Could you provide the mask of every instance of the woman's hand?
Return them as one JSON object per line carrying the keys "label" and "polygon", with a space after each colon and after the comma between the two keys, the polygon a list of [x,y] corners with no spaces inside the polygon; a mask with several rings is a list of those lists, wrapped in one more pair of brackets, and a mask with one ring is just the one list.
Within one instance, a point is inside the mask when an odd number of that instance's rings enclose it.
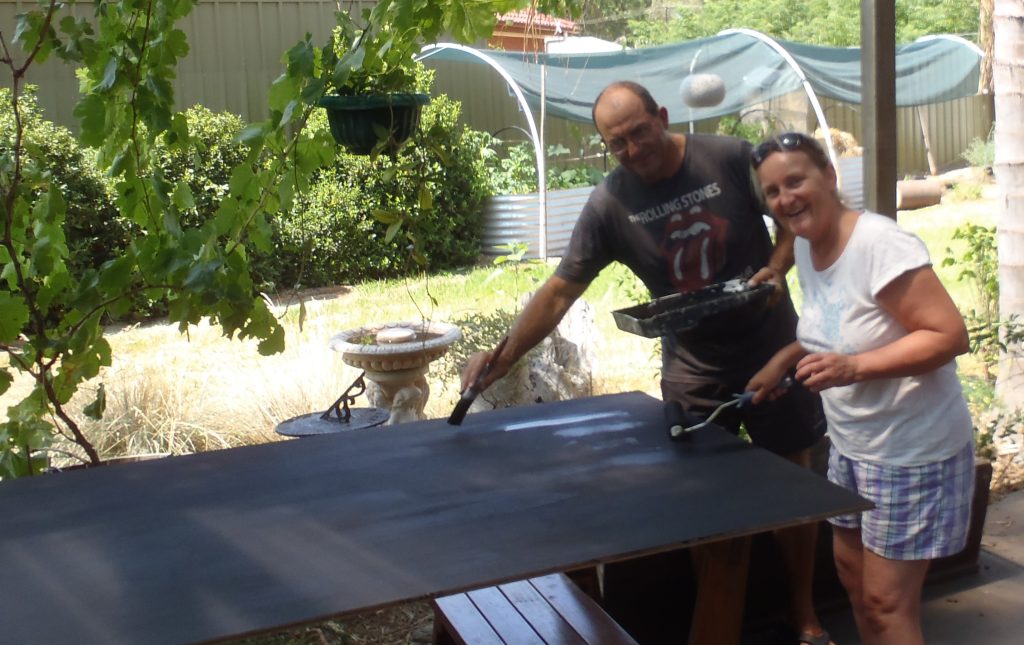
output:
{"label": "woman's hand", "polygon": [[796,378],[808,389],[814,392],[820,392],[828,388],[849,385],[862,380],[858,375],[858,356],[833,353],[814,353],[806,356],[797,363],[796,370]]}
{"label": "woman's hand", "polygon": [[779,386],[788,371],[801,358],[807,354],[797,340],[793,342],[777,351],[775,355],[748,381],[744,391],[755,393],[751,401],[755,405],[767,400],[775,400],[784,393],[787,388]]}
{"label": "woman's hand", "polygon": [[754,393],[751,403],[756,405],[766,400],[773,401],[783,394],[787,388],[777,387],[785,376],[786,368],[770,362],[754,375],[745,387],[745,391]]}

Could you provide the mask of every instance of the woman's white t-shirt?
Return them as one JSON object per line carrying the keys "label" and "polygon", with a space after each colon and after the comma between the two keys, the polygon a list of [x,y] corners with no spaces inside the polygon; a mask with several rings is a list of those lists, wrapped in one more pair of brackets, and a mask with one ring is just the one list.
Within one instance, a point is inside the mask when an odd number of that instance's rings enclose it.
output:
{"label": "woman's white t-shirt", "polygon": [[[832,265],[821,272],[812,267],[809,242],[801,237],[795,240],[795,257],[804,298],[797,334],[799,342],[809,352],[859,353],[884,346],[907,334],[907,330],[879,306],[875,296],[887,285],[907,271],[931,265],[927,248],[918,237],[900,228],[891,218],[865,211],[858,219],[844,252]],[[821,393],[832,443],[843,455],[861,461],[906,467],[953,457],[972,437],[972,423],[962,392],[954,360],[935,370],[918,376],[873,380],[825,390]]]}

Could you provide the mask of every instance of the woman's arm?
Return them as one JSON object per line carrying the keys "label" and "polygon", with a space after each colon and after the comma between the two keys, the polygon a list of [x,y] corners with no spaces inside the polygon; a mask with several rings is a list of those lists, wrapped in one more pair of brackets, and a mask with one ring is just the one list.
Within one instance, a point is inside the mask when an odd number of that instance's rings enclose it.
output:
{"label": "woman's arm", "polygon": [[907,335],[882,347],[854,355],[828,353],[810,354],[798,362],[796,376],[810,389],[817,391],[867,380],[917,375],[933,371],[968,350],[968,335],[962,316],[946,290],[931,267],[922,267],[902,274],[881,290],[877,297],[878,305],[908,331]]}
{"label": "woman's arm", "polygon": [[756,392],[751,403],[758,404],[765,400],[775,398],[771,395],[789,370],[802,358],[807,355],[807,351],[796,341],[792,343],[781,349],[770,359],[766,365],[753,376],[746,386],[745,390]]}

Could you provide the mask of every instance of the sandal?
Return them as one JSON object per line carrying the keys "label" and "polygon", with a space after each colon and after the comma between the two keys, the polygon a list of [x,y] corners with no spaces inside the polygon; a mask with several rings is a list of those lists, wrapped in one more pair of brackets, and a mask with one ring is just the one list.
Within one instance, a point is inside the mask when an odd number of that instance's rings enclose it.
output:
{"label": "sandal", "polygon": [[823,631],[820,635],[812,635],[807,632],[800,633],[797,639],[798,643],[809,645],[830,645],[831,641],[830,637],[827,631]]}

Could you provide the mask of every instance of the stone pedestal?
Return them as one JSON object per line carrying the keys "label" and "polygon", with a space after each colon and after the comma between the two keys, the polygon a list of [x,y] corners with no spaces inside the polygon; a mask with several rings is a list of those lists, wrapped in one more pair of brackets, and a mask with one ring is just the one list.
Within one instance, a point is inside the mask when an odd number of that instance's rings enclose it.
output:
{"label": "stone pedestal", "polygon": [[432,322],[400,322],[366,326],[341,332],[332,338],[330,345],[333,350],[341,352],[343,361],[348,365],[364,370],[367,387],[366,394],[372,406],[390,411],[387,425],[424,419],[423,413],[429,394],[429,388],[425,376],[430,362],[442,356],[454,342],[461,338],[461,333],[454,325]]}
{"label": "stone pedestal", "polygon": [[427,367],[395,371],[366,371],[367,387],[366,395],[372,406],[390,411],[390,416],[384,425],[390,425],[423,419],[423,413],[429,393],[429,387],[425,376]]}

